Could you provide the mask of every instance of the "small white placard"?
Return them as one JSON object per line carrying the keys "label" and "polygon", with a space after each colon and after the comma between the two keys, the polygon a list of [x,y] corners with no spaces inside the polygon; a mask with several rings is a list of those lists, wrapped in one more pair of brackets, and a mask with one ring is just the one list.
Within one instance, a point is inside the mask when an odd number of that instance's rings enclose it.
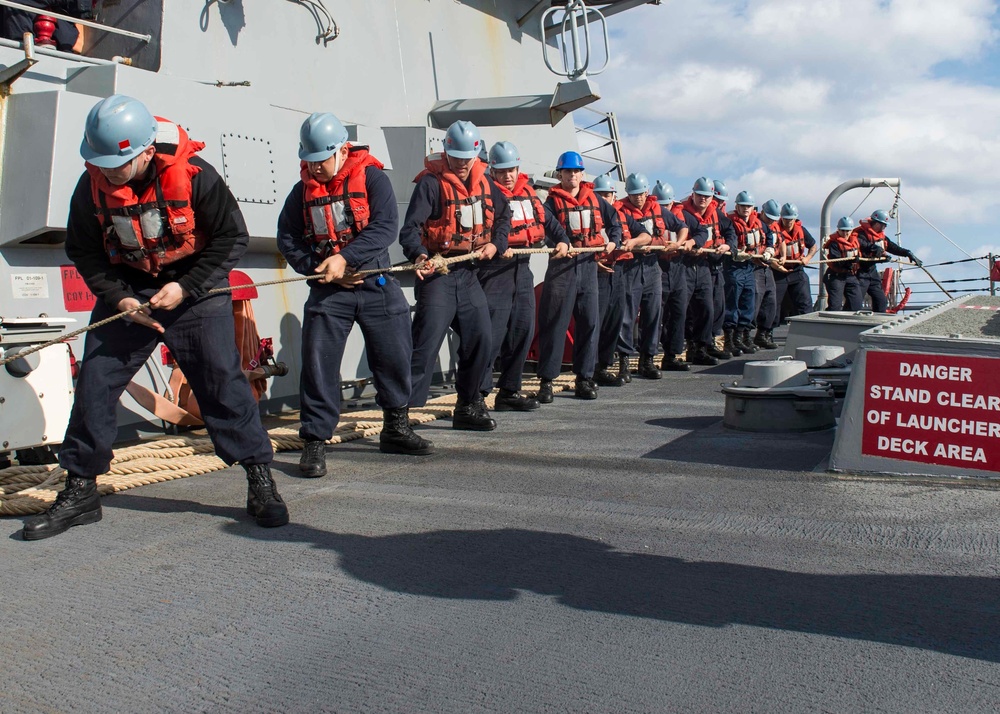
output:
{"label": "small white placard", "polygon": [[45,299],[49,297],[47,278],[46,274],[42,273],[15,273],[11,275],[12,287],[12,294],[15,299],[21,299],[40,298]]}

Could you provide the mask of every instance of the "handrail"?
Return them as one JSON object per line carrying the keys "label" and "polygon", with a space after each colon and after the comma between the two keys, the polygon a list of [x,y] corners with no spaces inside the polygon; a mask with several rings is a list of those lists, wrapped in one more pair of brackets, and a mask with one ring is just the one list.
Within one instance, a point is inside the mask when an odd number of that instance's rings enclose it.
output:
{"label": "handrail", "polygon": [[[61,59],[74,61],[97,65],[109,65],[120,64],[123,62],[117,62],[113,60],[109,60],[55,50],[45,47],[34,46],[33,50],[35,54],[54,57]],[[0,47],[6,47],[14,49],[23,49],[22,43],[14,40],[9,40],[5,38],[0,38]]]}
{"label": "handrail", "polygon": [[152,40],[152,35],[148,34],[141,34],[66,15],[39,8],[27,6],[10,0],[0,0],[0,5],[20,10],[37,15],[42,15],[97,29],[111,33],[134,38],[142,41],[148,43]]}

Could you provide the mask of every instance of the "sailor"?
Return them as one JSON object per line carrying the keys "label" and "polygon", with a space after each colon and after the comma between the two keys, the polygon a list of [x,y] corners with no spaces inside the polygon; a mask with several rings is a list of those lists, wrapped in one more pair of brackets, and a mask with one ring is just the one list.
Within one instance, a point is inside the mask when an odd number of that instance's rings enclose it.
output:
{"label": "sailor", "polygon": [[[888,212],[880,209],[873,212],[869,219],[862,219],[854,232],[858,240],[862,259],[880,259],[885,257],[886,253],[907,258],[916,265],[922,266],[922,262],[917,258],[913,252],[900,246],[886,237],[884,232],[889,220]],[[883,313],[887,310],[887,298],[883,289],[876,262],[863,262],[858,273],[862,299],[866,293],[871,300],[873,311]]]}
{"label": "sailor", "polygon": [[247,510],[260,526],[275,527],[288,523],[288,512],[271,476],[272,447],[241,364],[236,344],[230,293],[207,295],[209,290],[223,283],[248,246],[248,233],[237,202],[213,167],[196,155],[205,145],[191,140],[180,125],[154,117],[140,101],[114,94],[91,108],[80,152],[87,163],[71,199],[65,250],[98,300],[91,317],[92,324],[150,302],[150,306],[88,332],[69,425],[59,452],[59,463],[67,471],[66,486],[46,512],[25,522],[23,538],[30,541],[55,536],[72,526],[97,522],[103,517],[95,479],[109,469],[116,433],[117,401],[129,382],[162,340],[188,378],[218,456],[228,464],[241,463],[248,478]]}
{"label": "sailor", "polygon": [[299,150],[301,180],[292,187],[277,222],[277,246],[293,270],[305,276],[323,275],[312,282],[303,311],[300,437],[305,441],[298,469],[306,477],[321,477],[327,473],[325,442],[333,436],[341,413],[341,364],[348,338],[356,322],[365,338],[367,360],[377,392],[376,403],[384,410],[380,446],[382,452],[421,455],[432,453],[432,444],[413,432],[409,424],[410,367],[411,347],[409,307],[398,281],[387,272],[358,277],[356,271],[390,268],[388,249],[397,236],[398,212],[394,192],[380,161],[370,154],[367,146],[353,146],[341,121],[331,113],[313,113],[301,124]]}
{"label": "sailor", "polygon": [[758,351],[749,334],[756,314],[756,277],[757,267],[752,258],[759,255],[764,261],[774,257],[773,235],[761,222],[756,212],[754,199],[746,190],[736,196],[735,209],[729,216],[737,235],[737,254],[727,259],[725,280],[726,310],[724,329],[726,348],[736,355],[743,353],[752,354]]}
{"label": "sailor", "polygon": [[817,242],[799,220],[797,207],[791,203],[786,203],[782,206],[779,220],[771,226],[775,233],[776,248],[780,251],[779,263],[789,271],[785,273],[776,272],[776,302],[778,309],[772,325],[772,329],[777,327],[780,321],[780,307],[787,292],[790,302],[788,316],[794,316],[809,313],[813,306],[809,280],[804,268],[809,262],[818,250]]}
{"label": "sailor", "polygon": [[733,224],[726,212],[726,205],[728,197],[728,191],[724,182],[715,179],[712,183],[714,205],[719,221],[719,234],[731,251],[724,255],[709,255],[707,258],[712,276],[713,312],[712,336],[718,353],[709,352],[719,358],[726,359],[739,354],[739,350],[735,352],[723,340],[726,311],[726,264],[736,252],[737,237]]}
{"label": "sailor", "polygon": [[541,381],[538,398],[541,403],[551,403],[553,399],[553,381],[560,372],[567,331],[571,318],[575,319],[573,350],[573,370],[576,375],[575,396],[582,399],[597,399],[597,386],[593,379],[597,354],[600,320],[598,305],[597,263],[592,253],[569,254],[571,248],[603,248],[603,252],[610,252],[621,245],[622,230],[617,213],[612,205],[595,194],[591,183],[583,181],[584,166],[582,156],[573,150],[560,154],[556,166],[561,184],[550,189],[545,205],[565,229],[563,235],[547,234],[547,240],[554,244],[555,249],[549,260],[539,305],[539,359],[537,371]]}
{"label": "sailor", "polygon": [[632,262],[636,246],[648,244],[651,238],[640,224],[623,210],[623,201],[616,201],[614,182],[608,174],[603,174],[594,180],[594,193],[615,207],[621,225],[622,237],[621,247],[608,254],[598,255],[598,308],[601,321],[599,332],[596,370],[594,374],[595,382],[601,386],[620,386],[631,381],[630,367],[627,355],[620,358],[618,375],[610,371],[625,316],[626,297],[625,276],[626,266]]}
{"label": "sailor", "polygon": [[461,430],[488,431],[497,427],[485,405],[482,383],[492,352],[490,311],[478,275],[478,261],[487,261],[506,251],[511,216],[509,203],[487,172],[487,166],[478,158],[484,144],[477,127],[471,122],[458,120],[448,128],[444,141],[444,152],[425,157],[425,170],[418,174],[399,236],[399,241],[406,257],[415,264],[424,263],[430,256],[459,257],[475,254],[479,259],[453,263],[443,270],[430,265],[416,271],[415,297],[416,304],[412,328],[413,343],[410,407],[421,407],[427,402],[435,360],[450,326],[459,336],[457,376],[456,380],[457,402],[453,417],[453,428]]}
{"label": "sailor", "polygon": [[836,232],[829,236],[824,247],[828,259],[832,261],[827,265],[824,280],[828,295],[828,311],[838,311],[845,310],[853,312],[862,309],[862,293],[857,275],[861,264],[856,260],[860,255],[860,248],[857,235],[854,233],[855,225],[851,217],[845,216],[839,219]]}
{"label": "sailor", "polygon": [[691,195],[683,202],[674,204],[672,208],[673,214],[686,223],[689,230],[689,238],[694,240],[694,251],[684,254],[681,259],[686,267],[686,277],[689,300],[686,318],[686,326],[690,338],[687,350],[687,362],[699,365],[718,365],[718,359],[715,355],[720,353],[713,340],[713,279],[703,250],[718,251],[723,254],[731,250],[719,233],[720,225],[714,202],[714,187],[710,179],[701,176],[694,184]]}
{"label": "sailor", "polygon": [[[598,386],[622,386],[631,381],[627,360],[616,374],[611,371],[620,328],[623,320],[625,298],[622,259],[633,256],[631,252],[618,247],[610,253],[597,255],[598,312],[600,324],[598,334],[597,361],[593,379]],[[595,194],[617,208],[615,183],[609,174],[603,174],[595,178],[592,188]],[[618,209],[618,216],[621,226],[623,247],[631,240],[631,234],[623,214]]]}
{"label": "sailor", "polygon": [[660,379],[662,375],[653,360],[659,347],[662,312],[662,273],[658,260],[665,252],[668,256],[675,251],[679,241],[686,241],[688,230],[686,225],[672,213],[663,210],[657,200],[650,196],[648,180],[645,175],[633,173],[626,180],[626,197],[615,206],[631,220],[637,221],[647,237],[634,243],[636,247],[648,245],[667,250],[650,251],[639,248],[632,259],[625,261],[625,312],[618,343],[618,348],[622,364],[627,369],[629,358],[637,353],[635,346],[635,329],[638,318],[638,376],[648,379]]}
{"label": "sailor", "polygon": [[[660,252],[658,257],[661,273],[662,307],[660,337],[664,352],[659,368],[670,371],[689,371],[689,363],[678,358],[685,349],[685,331],[689,298],[687,277],[688,267],[682,256],[695,248],[695,243],[686,224],[682,224],[683,230],[669,231],[665,237],[665,245],[671,249]],[[662,214],[680,220],[673,212],[674,200],[674,190],[670,185],[657,181],[650,195],[660,206]]]}
{"label": "sailor", "polygon": [[786,269],[779,265],[775,258],[780,250],[780,246],[776,243],[775,224],[780,220],[780,208],[777,201],[770,199],[761,206],[759,213],[763,225],[770,235],[773,246],[773,256],[770,260],[755,259],[755,320],[756,330],[753,344],[763,349],[776,349],[777,345],[773,340],[772,325],[780,308],[776,300],[776,290],[775,275],[780,272],[786,272]]}
{"label": "sailor", "polygon": [[499,356],[500,376],[497,382],[498,392],[494,405],[494,411],[532,411],[540,405],[534,395],[521,393],[523,367],[534,335],[535,312],[534,280],[530,268],[530,255],[513,255],[512,249],[534,248],[544,243],[546,219],[558,230],[558,224],[553,217],[548,217],[527,175],[520,172],[521,157],[516,145],[502,140],[491,147],[488,154],[490,174],[496,185],[511,204],[511,223],[506,252],[480,266],[478,277],[488,303],[492,327],[492,349],[481,389],[488,393],[493,387],[493,367]]}

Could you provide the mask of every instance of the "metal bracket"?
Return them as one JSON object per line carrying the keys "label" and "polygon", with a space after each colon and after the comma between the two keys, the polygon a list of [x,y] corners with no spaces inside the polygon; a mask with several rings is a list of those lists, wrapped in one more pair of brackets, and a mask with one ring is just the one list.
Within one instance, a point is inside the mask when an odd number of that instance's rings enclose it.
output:
{"label": "metal bracket", "polygon": [[25,55],[24,59],[0,71],[0,95],[5,97],[10,95],[11,85],[29,69],[39,62],[34,56],[34,39],[32,33],[24,33],[23,38],[23,47]]}

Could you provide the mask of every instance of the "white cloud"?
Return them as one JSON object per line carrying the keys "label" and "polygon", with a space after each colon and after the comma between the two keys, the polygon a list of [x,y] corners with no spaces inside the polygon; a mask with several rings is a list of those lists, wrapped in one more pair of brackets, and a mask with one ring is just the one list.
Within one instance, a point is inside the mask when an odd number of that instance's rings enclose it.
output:
{"label": "white cloud", "polygon": [[[1000,115],[1000,90],[990,85],[932,76],[940,62],[974,60],[997,46],[997,0],[830,0],[810,3],[799,0],[718,0],[712,3],[678,2],[634,10],[611,20],[617,36],[612,45],[613,66],[600,80],[607,107],[617,113],[627,168],[670,181],[681,194],[698,175],[726,179],[731,194],[748,188],[760,202],[768,198],[796,202],[807,222],[818,228],[819,209],[827,194],[844,180],[868,176],[901,177],[904,197],[931,221],[962,244],[977,244],[968,234],[971,226],[982,227],[1000,211],[1000,139],[996,134],[996,117]],[[953,249],[904,207],[904,227],[938,257]],[[891,205],[893,194],[883,189],[860,209],[858,216]],[[853,191],[840,200],[834,210],[850,212],[864,196]],[[651,70],[636,82],[637,68]]]}

